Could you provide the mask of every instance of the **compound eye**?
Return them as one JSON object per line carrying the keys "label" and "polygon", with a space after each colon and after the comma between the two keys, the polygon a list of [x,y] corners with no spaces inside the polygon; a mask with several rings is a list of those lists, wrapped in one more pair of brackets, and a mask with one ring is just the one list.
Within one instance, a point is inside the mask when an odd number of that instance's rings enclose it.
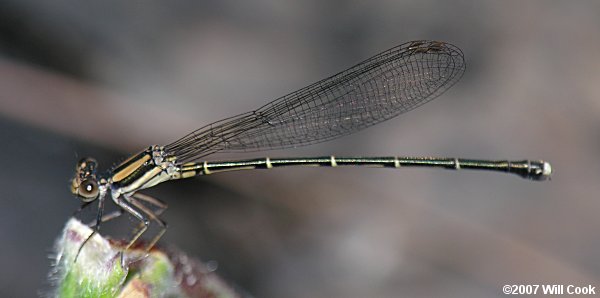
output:
{"label": "compound eye", "polygon": [[78,188],[78,193],[80,197],[81,197],[83,201],[87,202],[95,200],[98,196],[99,192],[98,182],[94,179],[86,179],[81,182],[81,183]]}

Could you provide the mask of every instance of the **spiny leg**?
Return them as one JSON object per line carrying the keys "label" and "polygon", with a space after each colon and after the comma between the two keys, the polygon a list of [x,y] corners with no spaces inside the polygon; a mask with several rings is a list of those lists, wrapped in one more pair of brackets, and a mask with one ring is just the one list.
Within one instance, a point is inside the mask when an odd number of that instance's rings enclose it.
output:
{"label": "spiny leg", "polygon": [[140,227],[134,234],[134,235],[130,241],[126,246],[121,253],[121,266],[125,269],[124,251],[125,253],[142,235],[148,228],[149,224],[149,220],[145,217],[138,211],[128,204],[131,200],[131,198],[125,195],[122,196],[126,199],[119,198],[114,200],[117,205],[140,221]]}
{"label": "spiny leg", "polygon": [[[161,214],[167,209],[168,205],[160,200],[151,196],[139,193],[134,193],[127,199],[130,203],[145,213],[159,224],[161,230],[148,246],[147,251],[149,251],[164,234],[167,228],[167,223],[156,217]],[[142,208],[144,207],[141,202],[136,202],[141,201],[146,202],[152,206],[157,207],[156,210],[152,211],[147,208]],[[140,223],[134,230],[134,234],[144,227],[144,223]],[[136,203],[133,203],[131,197],[135,198]],[[142,207],[138,206],[142,205]]]}
{"label": "spiny leg", "polygon": [[[75,263],[84,245],[98,232],[99,228],[99,222],[95,221],[88,224],[87,225],[91,228],[93,228],[98,227],[98,228],[93,230],[92,234],[90,234],[82,244],[79,249],[75,258]],[[100,223],[105,223],[111,220],[119,217],[123,214],[123,210],[119,209],[112,212],[101,217]]]}
{"label": "spiny leg", "polygon": [[[167,223],[162,220],[157,216],[165,210],[166,210],[167,205],[159,200],[149,196],[140,194],[135,194],[129,198],[129,202],[147,215],[153,220],[160,226],[160,230],[157,234],[146,247],[146,251],[148,251],[157,243],[159,239],[163,236],[167,229]],[[154,212],[140,202],[139,200],[143,200],[152,204],[158,207],[157,211]]]}
{"label": "spiny leg", "polygon": [[[77,262],[78,257],[86,243],[97,233],[99,232],[101,222],[102,222],[104,207],[104,203],[105,197],[106,196],[102,195],[98,198],[98,208],[95,225],[94,225],[92,233],[85,239],[79,248],[76,255],[73,262]],[[82,210],[89,204],[83,204],[80,209],[81,210]]]}
{"label": "spiny leg", "polygon": [[[119,217],[123,214],[123,210],[122,209],[118,209],[118,210],[113,211],[110,213],[103,216],[101,222],[104,223]],[[93,227],[96,226],[96,222],[95,221],[88,224],[89,227]]]}
{"label": "spiny leg", "polygon": [[158,208],[152,212],[157,216],[163,213],[168,207],[168,205],[162,201],[156,198],[140,193],[136,193],[132,195],[137,200],[146,202]]}

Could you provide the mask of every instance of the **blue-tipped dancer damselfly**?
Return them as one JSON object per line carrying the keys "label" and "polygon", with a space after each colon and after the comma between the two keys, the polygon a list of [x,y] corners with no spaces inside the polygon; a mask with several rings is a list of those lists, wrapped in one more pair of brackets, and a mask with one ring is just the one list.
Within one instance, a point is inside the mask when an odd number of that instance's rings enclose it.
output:
{"label": "blue-tipped dancer damselfly", "polygon": [[[145,247],[149,251],[166,231],[166,223],[158,217],[168,206],[159,200],[140,193],[144,189],[152,187],[162,182],[234,170],[265,169],[290,166],[363,166],[393,168],[410,167],[430,167],[456,170],[461,169],[494,171],[512,173],[531,180],[549,180],[552,171],[549,163],[542,161],[501,161],[431,157],[340,157],[332,156],[320,157],[266,158],[224,161],[204,161],[208,155],[219,152],[257,151],[302,146],[329,140],[353,133],[411,110],[439,96],[459,80],[465,69],[464,57],[460,49],[448,43],[435,41],[412,41],[390,49],[372,57],[344,71],[275,100],[255,110],[206,125],[170,144],[163,146],[154,145],[126,160],[104,175],[97,175],[97,162],[89,157],[78,163],[70,190],[86,205],[97,200],[99,204],[93,233],[98,232],[101,223],[127,212],[141,222],[125,249],[130,248],[154,222],[160,227],[160,231]],[[105,199],[108,195],[119,208],[118,212],[103,215]]]}

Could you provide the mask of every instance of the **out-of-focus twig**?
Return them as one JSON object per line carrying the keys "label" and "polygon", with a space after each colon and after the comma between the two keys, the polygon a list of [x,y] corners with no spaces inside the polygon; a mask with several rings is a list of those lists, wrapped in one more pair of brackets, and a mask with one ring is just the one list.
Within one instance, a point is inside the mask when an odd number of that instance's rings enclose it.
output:
{"label": "out-of-focus twig", "polygon": [[[101,88],[32,66],[5,59],[0,59],[0,115],[49,130],[112,148],[128,151],[136,150],[149,144],[164,142],[173,138],[170,129],[179,129],[183,131],[194,127],[195,120],[185,119],[171,111],[142,100],[132,100],[123,94]],[[167,127],[147,115],[158,115],[167,119],[179,119]]]}

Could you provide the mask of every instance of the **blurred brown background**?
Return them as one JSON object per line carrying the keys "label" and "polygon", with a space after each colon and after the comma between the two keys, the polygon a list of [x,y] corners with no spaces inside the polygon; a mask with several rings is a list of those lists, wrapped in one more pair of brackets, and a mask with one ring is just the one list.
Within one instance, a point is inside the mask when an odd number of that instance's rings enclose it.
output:
{"label": "blurred brown background", "polygon": [[406,115],[342,139],[305,148],[256,154],[248,156],[355,155],[423,155],[499,159],[546,159],[556,170],[551,182],[535,183],[504,174],[416,169],[394,170],[360,169],[290,169],[229,173],[162,185],[149,192],[171,204],[164,216],[171,226],[162,242],[174,245],[203,260],[218,262],[217,272],[246,293],[256,297],[504,297],[500,288],[505,284],[571,284],[600,286],[599,194],[600,190],[600,3],[595,1],[222,1],[5,1],[0,2],[0,165],[0,235],[2,243],[0,289],[1,297],[30,297],[47,291],[48,256],[54,239],[78,204],[67,189],[74,165],[80,156],[95,156],[105,169],[146,145],[168,143],[201,125],[259,107],[268,101],[337,72],[387,48],[416,38],[449,41],[465,51],[467,73],[456,86],[433,102]]}

